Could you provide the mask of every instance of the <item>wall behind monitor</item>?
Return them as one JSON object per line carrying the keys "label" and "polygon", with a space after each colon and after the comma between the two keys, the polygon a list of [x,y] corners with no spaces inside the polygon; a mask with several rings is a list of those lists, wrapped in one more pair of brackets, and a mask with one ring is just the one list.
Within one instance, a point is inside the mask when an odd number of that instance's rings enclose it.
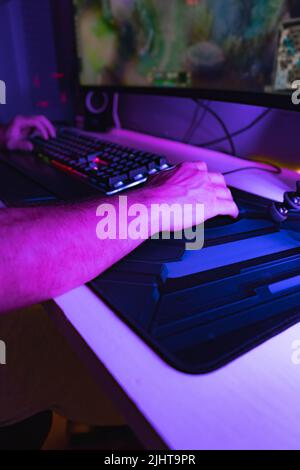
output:
{"label": "wall behind monitor", "polygon": [[[299,144],[300,116],[300,105],[297,112],[274,110],[259,123],[251,129],[234,139],[238,155],[249,158],[261,158],[293,168],[300,169]],[[165,98],[148,96],[124,95],[120,101],[120,112],[121,120],[124,126],[151,134],[177,140],[182,140],[186,137],[195,109],[195,105],[191,100],[184,98]],[[209,105],[216,111],[226,124],[230,132],[232,133],[249,124],[261,114],[265,108],[230,103],[213,102]],[[224,132],[217,121],[209,113],[205,113],[204,117],[189,141],[194,144],[199,144],[219,138],[224,136]],[[231,148],[226,141],[211,147],[229,152]]]}
{"label": "wall behind monitor", "polygon": [[[0,79],[5,80],[7,87],[7,105],[0,107],[0,122],[5,122],[18,113],[29,114],[44,114],[53,120],[68,120],[72,118],[73,104],[71,93],[71,87],[66,78],[65,71],[61,69],[60,51],[54,38],[56,32],[55,28],[57,21],[53,8],[54,0],[0,0]],[[66,2],[60,0],[62,16]],[[67,35],[63,47],[67,43]]]}

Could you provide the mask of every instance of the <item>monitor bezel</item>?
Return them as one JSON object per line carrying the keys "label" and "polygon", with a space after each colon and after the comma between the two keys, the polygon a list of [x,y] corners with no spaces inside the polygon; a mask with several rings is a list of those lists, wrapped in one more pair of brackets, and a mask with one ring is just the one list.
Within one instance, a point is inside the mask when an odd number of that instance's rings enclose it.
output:
{"label": "monitor bezel", "polygon": [[252,105],[252,106],[293,111],[300,111],[300,106],[294,105],[292,101],[291,95],[287,95],[270,93],[242,92],[227,90],[212,89],[190,88],[142,87],[126,86],[92,85],[83,85],[79,83],[79,88],[82,92],[93,91],[140,95],[146,95],[198,99],[228,103],[235,103],[243,105]]}
{"label": "monitor bezel", "polygon": [[78,49],[78,41],[76,29],[76,9],[74,0],[69,0],[72,6],[73,20],[73,35],[76,58],[76,66],[77,84],[79,92],[86,93],[89,91],[126,94],[159,96],[196,99],[200,99],[228,103],[235,103],[237,104],[291,111],[300,111],[300,106],[294,105],[292,101],[292,89],[290,94],[270,93],[227,90],[198,88],[156,87],[151,86],[147,87],[116,85],[89,85],[80,83],[80,57]]}

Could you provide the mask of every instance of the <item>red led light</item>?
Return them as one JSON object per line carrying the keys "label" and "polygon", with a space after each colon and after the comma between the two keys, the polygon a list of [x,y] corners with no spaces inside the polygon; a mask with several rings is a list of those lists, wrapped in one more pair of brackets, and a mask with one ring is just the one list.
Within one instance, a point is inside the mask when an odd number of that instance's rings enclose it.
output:
{"label": "red led light", "polygon": [[60,100],[63,105],[67,104],[68,98],[66,93],[65,92],[61,92],[60,96]]}
{"label": "red led light", "polygon": [[33,79],[33,84],[35,88],[40,88],[41,84],[41,81],[39,76],[34,76]]}
{"label": "red led light", "polygon": [[52,78],[56,79],[57,80],[63,79],[65,76],[65,74],[64,73],[56,72],[52,74]]}
{"label": "red led light", "polygon": [[70,173],[71,173],[78,176],[82,178],[87,178],[87,175],[84,175],[84,174],[77,171],[69,167],[68,166],[54,160],[51,160],[52,165],[58,168],[63,171]]}
{"label": "red led light", "polygon": [[44,108],[44,109],[49,107],[49,101],[45,100],[44,101],[40,101],[36,103],[36,106],[39,108]]}
{"label": "red led light", "polygon": [[94,160],[95,163],[103,165],[108,166],[108,162],[105,161],[100,159],[99,157],[96,157]]}

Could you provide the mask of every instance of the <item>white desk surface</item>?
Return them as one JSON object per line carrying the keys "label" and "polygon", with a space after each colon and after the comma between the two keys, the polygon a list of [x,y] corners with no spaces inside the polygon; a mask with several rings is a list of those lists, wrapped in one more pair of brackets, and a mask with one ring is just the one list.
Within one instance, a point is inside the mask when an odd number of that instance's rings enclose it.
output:
{"label": "white desk surface", "polygon": [[[168,448],[178,450],[209,449],[300,449],[300,366],[292,362],[293,343],[300,340],[300,324],[289,329],[222,368],[210,374],[194,376],[175,371],[162,360],[85,285],[56,299],[55,302],[92,351]],[[110,138],[123,143],[141,145],[147,150],[160,151],[178,161],[182,158],[194,160],[206,160],[211,171],[226,171],[249,163],[213,152],[124,131],[115,131]],[[228,182],[242,188],[254,177],[258,178],[258,193],[261,193],[260,178],[269,178],[270,194],[293,187],[299,175],[286,172],[280,177],[256,171],[240,173],[237,179],[228,178]]]}
{"label": "white desk surface", "polygon": [[300,323],[270,340],[221,369],[209,374],[194,376],[178,372],[169,366],[162,360],[87,287],[83,286],[54,300],[66,317],[152,427],[170,449],[183,450],[206,449],[300,449],[300,365],[293,364],[292,359],[293,350],[292,345],[295,340],[300,340]]}
{"label": "white desk surface", "polygon": [[[300,366],[292,362],[293,342],[300,339],[300,323],[222,368],[210,374],[194,376],[179,372],[170,367],[162,360],[87,287],[83,286],[55,300],[70,322],[152,427],[170,449],[300,449]],[[125,131],[115,131],[110,138],[131,145],[139,145],[148,150],[158,151],[172,157],[173,161],[179,161],[184,154],[184,159],[196,160],[201,159],[206,161],[212,171],[226,171],[241,166],[249,166],[249,162],[242,161],[213,152]],[[228,177],[228,182],[241,188],[255,177],[265,182],[268,177],[272,195],[280,187],[282,192],[293,187],[299,175],[287,171],[280,177],[256,171],[240,173],[238,178]]]}

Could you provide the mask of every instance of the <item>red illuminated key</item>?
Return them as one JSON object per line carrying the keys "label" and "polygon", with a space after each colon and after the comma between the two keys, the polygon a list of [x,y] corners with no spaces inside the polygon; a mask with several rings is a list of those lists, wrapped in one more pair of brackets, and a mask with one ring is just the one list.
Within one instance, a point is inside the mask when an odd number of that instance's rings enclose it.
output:
{"label": "red illuminated key", "polygon": [[54,160],[52,160],[51,163],[52,165],[65,172],[74,174],[81,177],[86,178],[87,178],[87,175],[84,174],[75,170],[68,166]]}

